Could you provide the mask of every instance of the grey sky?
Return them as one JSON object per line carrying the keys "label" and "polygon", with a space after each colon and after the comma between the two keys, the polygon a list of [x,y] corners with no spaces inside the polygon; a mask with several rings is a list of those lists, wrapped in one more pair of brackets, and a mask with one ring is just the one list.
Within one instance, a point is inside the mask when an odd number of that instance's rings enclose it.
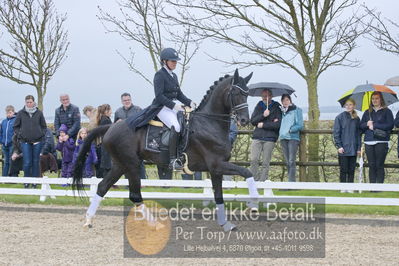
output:
{"label": "grey sky", "polygon": [[[124,92],[130,92],[133,97],[134,104],[145,107],[150,104],[153,98],[153,88],[141,78],[128,70],[126,65],[115,50],[117,49],[123,53],[127,54],[129,45],[137,52],[137,62],[150,76],[154,75],[151,63],[143,54],[141,48],[134,46],[115,34],[105,34],[105,30],[97,18],[98,11],[97,6],[116,14],[118,10],[114,0],[89,0],[85,1],[71,0],[54,0],[56,7],[60,13],[68,13],[68,19],[66,25],[69,32],[70,47],[68,51],[68,57],[49,84],[48,92],[44,100],[44,111],[46,116],[52,116],[56,107],[60,105],[58,96],[62,93],[68,93],[71,97],[71,101],[82,109],[86,104],[97,106],[104,103],[109,103],[115,109],[120,106],[120,94]],[[399,57],[379,51],[368,40],[359,40],[360,47],[351,56],[362,60],[362,68],[330,68],[327,72],[323,73],[319,81],[319,102],[321,106],[327,106],[338,105],[336,99],[346,91],[365,82],[381,84],[388,78],[399,74]],[[213,82],[228,71],[222,64],[212,61],[201,51],[205,49],[216,53],[222,57],[231,58],[233,51],[223,46],[208,42],[201,46],[202,49],[193,61],[190,70],[186,75],[183,90],[188,97],[199,103],[206,91]],[[298,98],[292,99],[300,106],[307,106],[307,93],[305,81],[293,71],[276,66],[265,66],[244,69],[241,73],[244,77],[251,71],[255,72],[250,83],[264,81],[273,81],[286,83],[296,89]],[[35,90],[29,86],[19,85],[0,77],[0,117],[4,117],[4,109],[6,105],[11,104],[20,109],[23,105],[24,96],[28,94],[36,95]],[[387,17],[398,21],[399,1],[393,0],[365,1],[369,7],[377,7]],[[258,99],[252,97],[249,101],[251,113]],[[6,45],[1,43],[2,48]]]}

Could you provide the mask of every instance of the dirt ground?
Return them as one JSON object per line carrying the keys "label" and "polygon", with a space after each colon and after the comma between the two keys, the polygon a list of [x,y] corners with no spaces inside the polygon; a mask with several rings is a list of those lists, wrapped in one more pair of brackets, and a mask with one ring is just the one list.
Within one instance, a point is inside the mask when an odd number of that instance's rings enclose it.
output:
{"label": "dirt ground", "polygon": [[122,207],[101,207],[95,222],[95,226],[89,230],[82,227],[85,208],[81,207],[48,206],[38,205],[23,205],[0,203],[0,265],[63,265],[67,264],[90,265],[200,265],[300,265],[346,265],[350,264],[363,265],[397,265],[399,258],[399,217],[391,216],[361,216],[327,215],[326,232],[326,257],[318,259],[274,259],[270,258],[254,259],[231,259],[227,258],[217,259],[183,258],[175,259],[123,258],[123,219],[121,215]]}

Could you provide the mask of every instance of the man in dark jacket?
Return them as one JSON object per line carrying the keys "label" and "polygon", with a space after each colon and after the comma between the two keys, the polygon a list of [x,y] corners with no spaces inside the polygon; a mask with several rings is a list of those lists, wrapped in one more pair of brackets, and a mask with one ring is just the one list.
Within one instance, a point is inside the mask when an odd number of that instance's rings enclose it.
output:
{"label": "man in dark jacket", "polygon": [[123,106],[117,109],[114,115],[114,122],[118,122],[119,120],[123,120],[127,118],[128,117],[132,116],[142,110],[139,106],[133,105],[131,97],[132,96],[128,93],[123,93],[121,96],[121,101]]}
{"label": "man in dark jacket", "polygon": [[61,106],[55,110],[55,115],[54,126],[57,137],[59,136],[58,132],[61,125],[64,124],[67,126],[68,130],[67,135],[71,138],[75,140],[78,132],[81,126],[80,124],[81,120],[80,112],[78,107],[70,103],[69,95],[65,94],[60,95]]}
{"label": "man in dark jacket", "polygon": [[[253,133],[251,148],[251,164],[250,169],[256,181],[264,181],[268,179],[269,167],[273,149],[277,140],[278,139],[282,116],[280,104],[272,100],[273,96],[271,90],[264,90],[262,93],[262,101],[258,102],[251,117],[251,123],[256,127]],[[259,172],[259,161],[261,156],[263,157],[262,162],[263,169],[260,175]]]}
{"label": "man in dark jacket", "polygon": [[[123,120],[136,114],[142,110],[139,106],[133,105],[131,97],[132,96],[128,93],[123,93],[121,96],[121,101],[123,106],[117,109],[114,116],[114,123]],[[140,166],[140,170],[139,177],[142,179],[146,179],[146,175],[144,163],[145,162],[141,161]]]}

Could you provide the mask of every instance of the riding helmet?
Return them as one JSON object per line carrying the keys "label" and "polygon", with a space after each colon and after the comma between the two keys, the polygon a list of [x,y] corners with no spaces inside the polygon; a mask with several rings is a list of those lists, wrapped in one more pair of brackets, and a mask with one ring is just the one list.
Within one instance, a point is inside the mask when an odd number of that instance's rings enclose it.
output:
{"label": "riding helmet", "polygon": [[176,50],[172,48],[166,48],[162,50],[160,56],[161,61],[166,60],[179,61],[180,59]]}

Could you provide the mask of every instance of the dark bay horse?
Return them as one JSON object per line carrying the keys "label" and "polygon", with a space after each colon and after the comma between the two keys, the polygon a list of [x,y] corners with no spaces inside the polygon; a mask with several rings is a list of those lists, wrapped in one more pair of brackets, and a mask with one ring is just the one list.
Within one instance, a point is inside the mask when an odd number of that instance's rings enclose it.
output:
{"label": "dark bay horse", "polygon": [[[191,113],[189,142],[185,152],[188,156],[188,168],[193,171],[206,171],[210,172],[214,195],[217,207],[217,221],[225,231],[232,230],[237,226],[226,220],[225,213],[222,186],[223,175],[239,175],[244,177],[248,184],[250,196],[254,201],[259,197],[252,174],[248,169],[236,165],[229,162],[231,151],[231,145],[228,137],[230,124],[230,116],[234,115],[237,122],[241,125],[249,124],[249,114],[247,101],[248,91],[247,85],[253,73],[244,78],[240,77],[237,69],[233,76],[225,76],[216,81],[204,97],[197,109]],[[141,181],[139,177],[139,164],[142,159],[156,164],[160,164],[159,154],[145,150],[145,142],[146,126],[134,130],[130,128],[126,122],[121,122],[110,125],[102,126],[94,129],[86,138],[78,156],[74,171],[73,189],[82,189],[82,169],[92,141],[103,135],[103,145],[108,151],[112,158],[112,168],[99,184],[97,192],[93,198],[86,215],[86,226],[91,227],[92,220],[102,199],[107,192],[120,178],[124,174],[129,182],[129,198],[148,221],[152,225],[156,226],[154,218],[145,206],[141,194]]]}

